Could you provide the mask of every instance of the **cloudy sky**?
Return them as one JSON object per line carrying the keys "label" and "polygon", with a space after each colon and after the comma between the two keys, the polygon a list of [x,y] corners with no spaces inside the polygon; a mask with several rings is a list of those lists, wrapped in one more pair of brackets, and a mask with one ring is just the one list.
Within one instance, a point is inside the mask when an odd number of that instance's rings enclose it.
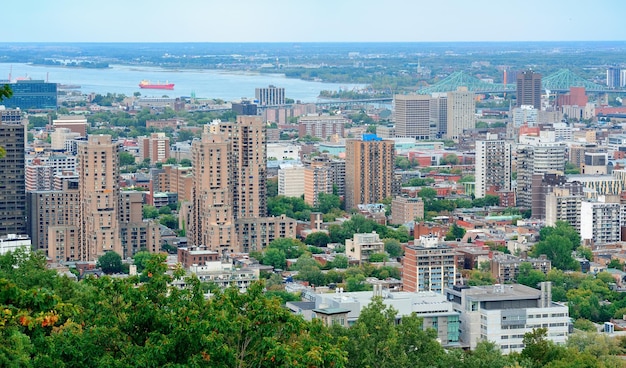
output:
{"label": "cloudy sky", "polygon": [[2,41],[9,42],[418,42],[459,41],[562,41],[585,40],[626,40],[626,33],[622,19],[626,13],[626,0],[504,0],[498,1],[474,0],[220,0],[7,0],[0,2],[2,17]]}

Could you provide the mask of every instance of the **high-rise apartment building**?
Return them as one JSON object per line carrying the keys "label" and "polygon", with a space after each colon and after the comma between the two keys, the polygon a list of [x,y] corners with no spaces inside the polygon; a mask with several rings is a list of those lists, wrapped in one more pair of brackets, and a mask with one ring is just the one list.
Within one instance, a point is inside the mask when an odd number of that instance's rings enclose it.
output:
{"label": "high-rise apartment building", "polygon": [[188,237],[191,244],[195,246],[205,246],[220,253],[261,250],[276,237],[295,237],[295,221],[285,217],[266,217],[266,173],[267,169],[266,154],[265,127],[260,116],[238,116],[236,123],[218,122],[212,123],[205,131],[201,141],[193,141],[192,150],[194,179],[189,233]]}
{"label": "high-rise apartment building", "polygon": [[79,198],[81,205],[81,209],[79,213],[79,248],[77,254],[77,260],[88,261],[94,260],[108,251],[114,251],[123,256],[118,217],[120,193],[119,184],[119,153],[120,145],[112,140],[110,135],[90,135],[86,143],[81,143],[78,148],[78,155],[77,168],[79,175]]}
{"label": "high-rise apartment building", "polygon": [[614,200],[607,200],[606,196],[601,196],[598,201],[582,201],[580,208],[580,216],[581,220],[580,233],[582,241],[592,245],[613,243],[621,241],[621,221],[622,207],[617,196]]}
{"label": "high-rise apartment building", "polygon": [[541,109],[541,92],[542,86],[541,81],[542,75],[531,70],[527,70],[517,74],[517,106],[520,107],[523,105],[531,105],[536,109]]}
{"label": "high-rise apartment building", "polygon": [[411,292],[426,291],[431,291],[439,293],[444,293],[444,289],[454,286],[460,276],[457,270],[456,254],[454,249],[447,245],[432,243],[421,245],[410,245],[405,248],[405,252],[403,264],[403,290]]}
{"label": "high-rise apartment building", "polygon": [[255,88],[255,102],[260,106],[264,106],[285,105],[285,89],[271,85],[269,87],[259,88]]}
{"label": "high-rise apartment building", "polygon": [[204,134],[201,140],[192,142],[192,151],[193,179],[191,226],[189,233],[189,241],[195,245],[205,245],[220,252],[233,251],[236,247],[235,216],[233,194],[233,167],[234,161],[232,143],[228,134],[219,133],[215,134]]}
{"label": "high-rise apartment building", "polygon": [[139,151],[139,157],[141,161],[147,158],[152,163],[165,163],[170,156],[170,139],[163,133],[153,133],[148,137],[138,137]]}
{"label": "high-rise apartment building", "polygon": [[483,198],[489,190],[497,191],[509,191],[511,188],[511,144],[498,139],[497,135],[487,134],[487,140],[481,141],[476,141],[475,189],[475,194],[476,198]]}
{"label": "high-rise apartment building", "polygon": [[433,96],[430,100],[430,115],[431,125],[435,123],[437,131],[436,137],[441,138],[446,136],[448,131],[448,95],[443,93],[439,94],[433,94]]}
{"label": "high-rise apartment building", "polygon": [[35,160],[30,164],[25,166],[25,187],[26,191],[49,190],[54,190],[54,175],[56,174],[55,169],[52,165],[42,164],[41,161]]}
{"label": "high-rise apartment building", "polygon": [[542,144],[535,146],[519,146],[517,150],[517,205],[523,207],[532,208],[533,175],[537,174],[554,173],[564,173],[565,167],[565,146],[553,144]]}
{"label": "high-rise apartment building", "polygon": [[4,158],[0,159],[0,236],[5,236],[9,234],[15,234],[22,235],[26,234],[26,204],[25,177],[25,127],[21,120],[21,114],[20,110],[0,110],[0,147],[4,148],[6,153]]}
{"label": "high-rise apartment building", "polygon": [[618,67],[608,67],[606,73],[606,81],[607,87],[612,88],[617,88],[621,87],[620,79],[621,69]]}
{"label": "high-rise apartment building", "polygon": [[278,172],[278,194],[289,197],[301,197],[305,192],[305,168],[301,165],[296,165],[286,164],[281,166]]}
{"label": "high-rise apartment building", "polygon": [[427,95],[394,95],[394,105],[393,116],[396,126],[396,137],[409,137],[421,140],[431,139],[431,109],[430,104],[431,96]]}
{"label": "high-rise apartment building", "polygon": [[313,207],[317,207],[319,204],[319,197],[320,193],[328,194],[332,193],[332,180],[330,168],[323,162],[314,161],[309,165],[304,168],[304,198],[305,202]]}
{"label": "high-rise apartment building", "polygon": [[446,138],[457,141],[464,131],[475,128],[475,98],[474,93],[467,90],[467,88],[460,88],[456,91],[447,93],[447,119]]}
{"label": "high-rise apartment building", "polygon": [[340,115],[311,115],[307,116],[303,116],[298,119],[299,136],[302,137],[309,135],[309,136],[325,140],[334,135],[341,137],[344,135],[344,127],[349,121]]}
{"label": "high-rise apartment building", "polygon": [[360,139],[346,140],[346,192],[345,199],[346,209],[356,208],[360,204],[380,203],[383,199],[393,196],[393,175],[395,152],[394,141],[384,140],[372,134],[366,134]]}

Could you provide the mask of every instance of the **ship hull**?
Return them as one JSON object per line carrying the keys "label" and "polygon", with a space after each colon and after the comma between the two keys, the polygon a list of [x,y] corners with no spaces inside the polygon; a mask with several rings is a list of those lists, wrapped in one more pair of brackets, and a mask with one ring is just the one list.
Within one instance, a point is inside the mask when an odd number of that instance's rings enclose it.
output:
{"label": "ship hull", "polygon": [[139,84],[139,87],[143,89],[149,89],[168,90],[173,90],[174,88],[174,84]]}

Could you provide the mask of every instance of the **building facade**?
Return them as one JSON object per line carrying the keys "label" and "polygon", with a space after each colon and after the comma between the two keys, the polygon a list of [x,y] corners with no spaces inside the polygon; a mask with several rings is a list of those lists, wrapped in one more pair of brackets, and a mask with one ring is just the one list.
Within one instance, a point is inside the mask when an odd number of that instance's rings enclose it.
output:
{"label": "building facade", "polygon": [[404,224],[415,221],[417,219],[424,219],[424,203],[422,199],[418,197],[414,198],[406,197],[395,197],[391,203],[391,224]]}
{"label": "building facade", "polygon": [[42,80],[21,80],[9,84],[12,91],[12,97],[3,99],[2,104],[7,108],[14,109],[18,108],[22,110],[57,110],[57,83],[49,83]]}
{"label": "building facade", "polygon": [[446,138],[457,141],[464,131],[475,128],[475,97],[474,93],[467,90],[467,88],[459,88],[459,90],[452,92],[448,92],[447,97],[447,119]]}
{"label": "building facade", "polygon": [[396,137],[410,137],[419,140],[424,140],[431,139],[431,120],[430,101],[431,97],[428,95],[394,95],[394,105],[393,116],[396,128]]}
{"label": "building facade", "polygon": [[384,253],[384,245],[376,231],[371,233],[358,233],[353,235],[353,239],[346,239],[345,246],[346,244],[346,256],[359,260],[361,262],[368,262],[371,255],[378,253]]}
{"label": "building facade", "polygon": [[25,235],[27,233],[26,224],[26,201],[25,178],[25,144],[26,140],[24,123],[23,125],[21,118],[21,112],[18,110],[0,110],[0,147],[3,147],[5,151],[5,157],[0,160],[0,236],[5,236],[9,234]]}
{"label": "building facade", "polygon": [[365,135],[359,140],[347,140],[346,145],[346,189],[345,202],[347,210],[355,208],[360,204],[378,203],[393,195],[393,176],[395,152],[394,142],[389,140],[383,140],[374,135]]}
{"label": "building facade", "polygon": [[278,172],[278,194],[289,197],[299,197],[305,194],[305,168],[301,165],[286,165],[281,165],[281,166]]}
{"label": "building facade", "polygon": [[476,198],[483,198],[490,190],[499,191],[511,191],[511,144],[499,139],[495,136],[488,134],[487,140],[481,141],[476,141],[475,190],[475,194]]}
{"label": "building facade", "polygon": [[269,87],[257,88],[255,90],[255,102],[260,106],[264,106],[285,105],[285,89],[271,85]]}
{"label": "building facade", "polygon": [[541,82],[542,78],[541,74],[533,72],[531,69],[517,74],[517,106],[520,107],[523,105],[530,105],[537,109],[541,109],[541,94],[542,86]]}
{"label": "building facade", "polygon": [[411,292],[426,291],[432,291],[438,293],[443,293],[445,288],[455,285],[460,274],[457,271],[457,257],[454,249],[447,245],[439,244],[416,245],[410,245],[405,248],[405,253],[403,263],[403,290]]}
{"label": "building facade", "polygon": [[314,115],[312,116],[303,116],[298,119],[299,137],[309,136],[325,140],[330,137],[336,135],[340,137],[344,137],[344,125],[350,121],[339,115]]}
{"label": "building facade", "polygon": [[170,139],[163,133],[153,133],[148,137],[138,137],[139,149],[139,156],[140,160],[149,159],[151,163],[165,163],[170,156]]}

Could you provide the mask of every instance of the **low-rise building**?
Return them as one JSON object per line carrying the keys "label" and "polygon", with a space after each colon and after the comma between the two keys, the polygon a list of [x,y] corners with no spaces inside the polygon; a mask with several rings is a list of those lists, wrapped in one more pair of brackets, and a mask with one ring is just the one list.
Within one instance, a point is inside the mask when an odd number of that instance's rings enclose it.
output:
{"label": "low-rise building", "polygon": [[384,252],[384,245],[376,231],[371,233],[354,234],[352,239],[346,239],[346,254],[348,257],[352,257],[362,262],[367,262],[372,254]]}
{"label": "low-rise building", "polygon": [[551,269],[551,262],[544,254],[537,258],[519,257],[508,254],[495,254],[491,261],[491,272],[493,277],[500,283],[515,282],[519,275],[521,263],[529,263],[534,270],[540,271],[546,275]]}
{"label": "low-rise building", "polygon": [[1,255],[21,249],[30,250],[31,248],[31,239],[27,235],[19,234],[8,234],[5,236],[0,236],[0,255]]}
{"label": "low-rise building", "polygon": [[568,337],[570,321],[568,306],[552,302],[551,287],[551,282],[542,282],[540,290],[517,284],[504,284],[472,287],[458,286],[446,289],[446,299],[452,302],[454,306],[454,310],[460,313],[460,341],[462,346],[474,349],[479,341],[485,340],[493,342],[501,349],[502,353],[521,352],[524,347],[523,339],[525,334],[537,328],[546,328],[548,340],[560,345],[565,344]]}
{"label": "low-rise building", "polygon": [[392,200],[391,207],[391,224],[404,224],[415,221],[417,219],[424,219],[424,203],[422,199],[418,197],[413,198],[409,197],[399,197],[399,196]]}
{"label": "low-rise building", "polygon": [[400,321],[405,316],[415,314],[423,319],[423,329],[432,328],[436,330],[438,339],[444,347],[450,347],[459,346],[459,313],[454,311],[452,303],[446,300],[444,296],[438,293],[430,292],[390,292],[375,284],[373,291],[347,292],[337,289],[335,293],[316,293],[310,290],[303,292],[303,302],[289,302],[286,306],[294,313],[302,316],[307,320],[318,318],[328,325],[333,324],[339,324],[345,326],[352,326],[359,317],[362,310],[369,305],[374,297],[381,297],[384,304],[393,308],[397,311],[396,320]]}

